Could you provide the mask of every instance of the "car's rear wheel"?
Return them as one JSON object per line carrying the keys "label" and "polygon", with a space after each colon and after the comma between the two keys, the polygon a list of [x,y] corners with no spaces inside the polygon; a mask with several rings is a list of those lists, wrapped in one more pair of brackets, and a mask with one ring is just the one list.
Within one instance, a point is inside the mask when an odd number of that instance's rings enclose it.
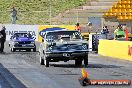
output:
{"label": "car's rear wheel", "polygon": [[80,59],[76,59],[75,62],[76,67],[77,66],[81,66],[82,64],[82,60]]}
{"label": "car's rear wheel", "polygon": [[88,64],[88,55],[84,57],[84,65],[87,66]]}

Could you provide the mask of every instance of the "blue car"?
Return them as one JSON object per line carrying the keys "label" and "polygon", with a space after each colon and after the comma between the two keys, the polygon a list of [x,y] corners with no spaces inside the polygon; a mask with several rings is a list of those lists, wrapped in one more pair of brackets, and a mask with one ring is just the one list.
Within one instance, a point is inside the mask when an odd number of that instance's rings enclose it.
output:
{"label": "blue car", "polygon": [[9,45],[11,52],[15,52],[17,50],[22,50],[31,51],[32,48],[35,53],[36,51],[36,46],[34,37],[32,37],[32,35],[28,33],[16,33],[12,36],[11,37],[9,43]]}

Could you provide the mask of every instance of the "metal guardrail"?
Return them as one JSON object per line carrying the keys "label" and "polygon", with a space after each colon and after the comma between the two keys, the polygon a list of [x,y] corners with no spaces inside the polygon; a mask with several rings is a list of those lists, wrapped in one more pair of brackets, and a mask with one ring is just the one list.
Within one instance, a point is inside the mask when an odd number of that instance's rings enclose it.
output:
{"label": "metal guardrail", "polygon": [[89,33],[81,33],[82,37],[86,40],[88,41],[89,39]]}
{"label": "metal guardrail", "polygon": [[128,37],[131,38],[132,38],[132,34],[129,34]]}
{"label": "metal guardrail", "polygon": [[[84,39],[89,40],[89,33],[81,33],[81,35],[82,35]],[[128,37],[132,39],[132,34],[129,34]],[[95,33],[90,33],[93,34],[97,34]]]}

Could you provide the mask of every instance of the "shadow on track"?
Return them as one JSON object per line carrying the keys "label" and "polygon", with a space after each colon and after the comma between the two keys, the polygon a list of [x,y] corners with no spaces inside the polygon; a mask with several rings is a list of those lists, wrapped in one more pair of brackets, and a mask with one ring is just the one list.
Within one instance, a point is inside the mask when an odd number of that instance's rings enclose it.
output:
{"label": "shadow on track", "polygon": [[110,65],[98,64],[90,64],[89,63],[88,68],[119,68],[123,66]]}
{"label": "shadow on track", "polygon": [[83,66],[75,66],[75,64],[50,64],[50,66],[58,67],[67,68],[85,68],[85,66],[81,65]]}
{"label": "shadow on track", "polygon": [[[6,79],[9,84],[10,84],[11,88],[28,88],[18,80],[12,73],[1,64],[0,65],[0,74]],[[3,88],[3,87],[2,86],[2,88]]]}
{"label": "shadow on track", "polygon": [[15,52],[10,52],[0,53],[0,55],[4,55],[15,54],[37,54],[38,52],[39,51],[34,52],[30,51],[32,52],[22,51],[17,51]]}
{"label": "shadow on track", "polygon": [[119,68],[123,66],[110,65],[98,64],[90,64],[87,66],[81,65],[83,66],[75,66],[75,64],[50,64],[51,66],[65,68]]}

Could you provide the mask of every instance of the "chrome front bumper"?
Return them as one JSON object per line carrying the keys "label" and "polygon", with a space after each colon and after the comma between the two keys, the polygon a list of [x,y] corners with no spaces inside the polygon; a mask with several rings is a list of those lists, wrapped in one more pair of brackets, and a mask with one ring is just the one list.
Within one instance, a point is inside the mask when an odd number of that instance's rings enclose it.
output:
{"label": "chrome front bumper", "polygon": [[20,49],[23,48],[21,49],[26,48],[31,48],[31,49],[36,47],[35,44],[20,44],[16,45],[13,45],[13,48],[18,48]]}
{"label": "chrome front bumper", "polygon": [[77,57],[83,57],[87,55],[88,55],[88,51],[82,51],[78,52],[80,51],[77,51],[73,52],[46,52],[46,57],[53,58],[69,58],[73,59]]}

